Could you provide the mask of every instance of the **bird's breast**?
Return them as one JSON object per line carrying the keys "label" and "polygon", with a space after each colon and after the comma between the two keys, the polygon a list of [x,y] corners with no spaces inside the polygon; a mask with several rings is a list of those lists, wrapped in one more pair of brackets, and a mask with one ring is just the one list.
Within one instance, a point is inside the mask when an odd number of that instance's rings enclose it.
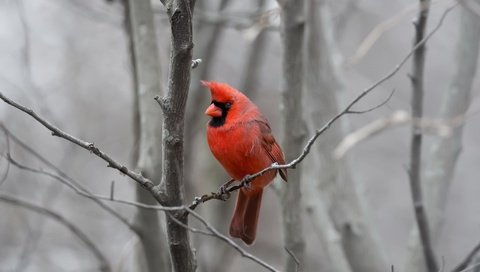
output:
{"label": "bird's breast", "polygon": [[[207,138],[209,146],[214,156],[222,165],[232,178],[236,180],[241,180],[244,176],[258,172],[272,164],[271,160],[263,149],[260,142],[258,133],[255,129],[237,126],[223,128],[207,127]],[[256,180],[251,184],[264,187],[273,180],[276,172],[270,172]]]}

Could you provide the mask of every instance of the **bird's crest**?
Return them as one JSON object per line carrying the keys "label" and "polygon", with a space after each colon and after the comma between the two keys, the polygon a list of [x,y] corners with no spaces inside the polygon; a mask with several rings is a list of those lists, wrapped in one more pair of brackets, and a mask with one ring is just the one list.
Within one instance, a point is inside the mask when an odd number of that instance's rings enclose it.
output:
{"label": "bird's crest", "polygon": [[212,101],[213,100],[219,102],[232,102],[236,100],[241,96],[243,97],[244,95],[236,89],[225,83],[218,82],[212,81],[203,81],[202,79],[201,84],[204,86],[209,88],[211,92]]}

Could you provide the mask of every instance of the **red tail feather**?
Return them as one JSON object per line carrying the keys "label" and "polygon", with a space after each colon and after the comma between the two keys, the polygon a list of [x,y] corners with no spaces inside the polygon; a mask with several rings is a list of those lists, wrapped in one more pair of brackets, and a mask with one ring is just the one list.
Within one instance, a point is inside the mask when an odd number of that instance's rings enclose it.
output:
{"label": "red tail feather", "polygon": [[232,237],[241,238],[247,245],[251,245],[254,241],[256,237],[256,232],[257,226],[260,210],[263,191],[262,189],[252,194],[250,191],[247,195],[242,188],[238,194],[237,201],[231,223],[230,228],[230,234]]}

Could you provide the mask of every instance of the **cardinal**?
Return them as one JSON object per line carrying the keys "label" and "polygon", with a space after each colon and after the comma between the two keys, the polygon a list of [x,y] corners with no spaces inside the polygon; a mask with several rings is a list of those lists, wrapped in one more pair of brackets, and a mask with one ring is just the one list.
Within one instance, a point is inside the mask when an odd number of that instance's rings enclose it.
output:
{"label": "cardinal", "polygon": [[[203,85],[210,89],[212,101],[204,113],[212,118],[207,124],[207,140],[211,151],[233,180],[240,181],[247,175],[256,173],[271,165],[272,163],[285,164],[284,155],[271,132],[270,126],[267,120],[260,112],[257,106],[244,94],[225,83],[209,81],[201,81]],[[242,239],[249,246],[255,241],[263,191],[275,178],[277,170],[272,170],[252,180],[249,186],[240,188],[230,226],[229,233],[233,237]],[[278,170],[283,179],[287,182],[287,169]]]}

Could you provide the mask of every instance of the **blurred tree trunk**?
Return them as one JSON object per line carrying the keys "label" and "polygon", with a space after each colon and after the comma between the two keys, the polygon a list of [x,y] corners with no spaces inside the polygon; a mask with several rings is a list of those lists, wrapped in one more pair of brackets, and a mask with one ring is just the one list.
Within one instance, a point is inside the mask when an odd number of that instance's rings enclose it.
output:
{"label": "blurred tree trunk", "polygon": [[[326,132],[318,142],[318,153],[320,157],[320,163],[314,176],[321,177],[317,186],[319,191],[316,198],[308,198],[309,207],[319,209],[317,213],[322,214],[326,204],[334,224],[340,236],[345,256],[336,248],[336,244],[332,243],[324,245],[326,252],[337,253],[330,256],[335,271],[348,271],[350,268],[340,262],[346,257],[351,267],[361,272],[384,271],[388,267],[384,253],[378,241],[377,235],[367,218],[364,207],[365,203],[357,188],[358,182],[352,178],[347,159],[335,160],[332,156],[333,150],[342,138],[345,121],[341,119]],[[339,112],[337,97],[343,87],[334,56],[338,56],[335,51],[334,29],[329,6],[325,0],[309,0],[310,4],[308,9],[307,30],[306,84],[307,106],[309,110],[311,125],[315,128],[321,127],[331,118]],[[328,236],[323,239],[328,241],[329,233],[336,232],[326,227],[322,235]],[[323,220],[325,224],[332,224]]]}
{"label": "blurred tree trunk", "polygon": [[[161,144],[162,140],[161,117],[161,110],[153,98],[161,93],[159,56],[157,50],[156,35],[151,4],[150,0],[125,0],[125,9],[127,21],[127,26],[130,39],[130,50],[134,87],[134,142],[133,159],[137,169],[145,176],[154,181],[160,181],[162,172],[162,155]],[[134,221],[135,226],[139,231],[142,250],[136,252],[136,261],[139,266],[137,271],[170,271],[165,235],[160,223],[159,212],[143,209],[138,209]],[[137,202],[148,204],[156,204],[157,202],[148,191],[140,186],[135,186]]]}
{"label": "blurred tree trunk", "polygon": [[[456,49],[456,70],[449,87],[443,93],[439,116],[447,122],[457,119],[463,122],[471,100],[472,84],[475,77],[479,52],[480,30],[480,17],[467,8],[463,7],[459,27],[459,36]],[[453,134],[447,138],[435,136],[425,161],[425,168],[423,173],[425,200],[429,217],[432,241],[438,240],[443,223],[449,188],[453,177],[456,163],[462,148],[463,123],[461,125],[453,127]],[[426,265],[422,256],[422,247],[419,238],[418,230],[416,226],[411,230],[408,252],[404,271],[413,272],[426,272]]]}
{"label": "blurred tree trunk", "polygon": [[[284,137],[282,146],[284,149],[286,161],[291,161],[299,155],[302,149],[306,134],[306,126],[302,116],[302,94],[304,85],[303,72],[303,44],[305,23],[304,8],[305,2],[289,0],[283,1],[279,0],[278,2],[281,9],[281,32],[283,47],[283,61],[282,65],[283,71],[282,103],[284,132],[283,133]],[[281,200],[283,219],[284,241],[284,246],[294,254],[300,263],[300,270],[302,269],[305,259],[305,245],[302,220],[303,208],[301,193],[301,172],[302,166],[300,165],[295,169],[289,170],[289,182],[282,187]],[[286,255],[285,260],[285,272],[297,271],[297,264],[292,256]]]}
{"label": "blurred tree trunk", "polygon": [[[325,29],[328,25],[324,23],[327,19],[322,12],[326,9],[324,1],[320,3],[321,11],[316,0],[307,0],[305,43],[305,82],[306,98],[307,109],[313,109],[306,112],[309,116],[308,121],[312,127],[319,127],[327,120],[327,116],[331,116],[335,114],[332,110],[332,105],[336,105],[335,94],[334,92],[341,88],[338,78],[334,75],[335,70],[330,55],[330,45],[333,41],[327,39],[333,37],[326,35],[325,31],[333,31]],[[328,213],[328,205],[319,190],[315,190],[322,181],[318,181],[318,177],[324,177],[334,183],[337,175],[335,162],[331,156],[331,150],[317,152],[323,157],[315,160],[314,165],[319,164],[320,171],[315,167],[307,170],[310,174],[304,185],[304,195],[307,211],[315,227],[315,231],[319,237],[324,254],[320,260],[332,271],[341,272],[351,272],[348,260],[343,249],[341,236]],[[334,126],[324,134],[327,139],[320,139],[318,144],[324,149],[327,145],[322,143],[332,143],[330,131],[338,127]],[[327,166],[334,166],[327,170]]]}
{"label": "blurred tree trunk", "polygon": [[[258,33],[255,37],[249,50],[249,54],[247,60],[247,62],[243,70],[242,83],[241,89],[251,100],[256,92],[257,92],[256,88],[258,80],[258,76],[260,75],[260,69],[259,69],[264,62],[265,46],[267,43],[267,34],[264,27],[260,26],[261,28]],[[258,10],[261,12],[265,12],[267,5],[267,0],[258,0]]]}

